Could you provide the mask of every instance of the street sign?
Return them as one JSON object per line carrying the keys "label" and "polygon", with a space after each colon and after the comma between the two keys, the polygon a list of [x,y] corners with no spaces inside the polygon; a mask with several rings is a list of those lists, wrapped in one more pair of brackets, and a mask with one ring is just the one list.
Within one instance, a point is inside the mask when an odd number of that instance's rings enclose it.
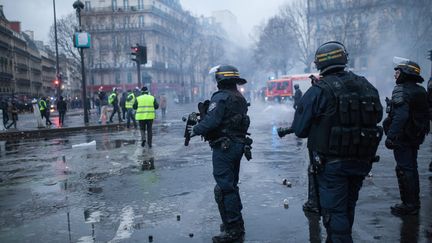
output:
{"label": "street sign", "polygon": [[74,46],[77,48],[90,48],[91,44],[91,38],[89,33],[85,32],[78,32],[74,34]]}

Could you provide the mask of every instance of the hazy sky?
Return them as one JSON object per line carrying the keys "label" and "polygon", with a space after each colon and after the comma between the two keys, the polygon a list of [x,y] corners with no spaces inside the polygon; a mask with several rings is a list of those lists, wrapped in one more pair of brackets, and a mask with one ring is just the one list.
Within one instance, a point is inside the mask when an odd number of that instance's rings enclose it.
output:
{"label": "hazy sky", "polygon": [[[289,0],[180,0],[183,8],[190,11],[193,15],[197,16],[201,15],[210,16],[212,11],[226,9],[230,10],[236,17],[245,34],[248,36],[254,26],[259,24],[277,13],[279,6]],[[47,41],[49,29],[53,22],[53,17],[52,0],[0,0],[0,5],[3,5],[3,11],[8,20],[12,21],[15,20],[21,21],[22,30],[33,30],[35,33],[35,39]],[[72,6],[74,0],[56,0],[57,18],[75,11]]]}

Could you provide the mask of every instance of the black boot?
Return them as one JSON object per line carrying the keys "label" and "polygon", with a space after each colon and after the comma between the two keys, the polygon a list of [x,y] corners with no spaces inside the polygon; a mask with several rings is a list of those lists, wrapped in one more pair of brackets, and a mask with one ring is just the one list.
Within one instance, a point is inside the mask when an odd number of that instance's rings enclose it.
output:
{"label": "black boot", "polygon": [[432,172],[432,160],[429,165],[429,171]]}
{"label": "black boot", "polygon": [[316,180],[314,172],[312,166],[310,165],[308,169],[308,200],[303,205],[303,211],[308,212],[314,213],[318,213],[320,212],[319,207],[320,209],[319,202],[318,189],[316,184]]}
{"label": "black boot", "polygon": [[417,171],[403,171],[397,167],[396,170],[401,196],[402,203],[398,204],[391,207],[391,213],[396,216],[414,215],[418,215],[420,207],[419,192],[419,180]]}
{"label": "black boot", "polygon": [[[241,228],[243,231],[244,233],[245,231],[243,218],[241,218],[239,222],[239,224]],[[223,223],[221,224],[220,225],[220,232],[225,232],[226,230],[225,224]]]}
{"label": "black boot", "polygon": [[245,233],[244,230],[244,225],[240,222],[235,222],[237,223],[226,224],[225,227],[225,231],[224,231],[219,235],[212,238],[213,243],[241,243],[244,241],[244,237]]}
{"label": "black boot", "polygon": [[396,204],[392,206],[391,207],[391,211],[401,209],[405,207],[406,199],[406,193],[405,193],[407,189],[405,186],[406,186],[403,181],[403,171],[397,167],[395,169],[397,177],[399,190],[400,192],[401,203]]}

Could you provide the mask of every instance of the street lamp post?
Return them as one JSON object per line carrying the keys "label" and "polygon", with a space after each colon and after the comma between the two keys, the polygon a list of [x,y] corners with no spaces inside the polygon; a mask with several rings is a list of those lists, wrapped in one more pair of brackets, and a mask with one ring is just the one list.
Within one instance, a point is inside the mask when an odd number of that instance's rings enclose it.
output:
{"label": "street lamp post", "polygon": [[55,41],[56,59],[56,79],[58,82],[59,83],[55,86],[56,90],[56,94],[57,100],[58,101],[61,94],[61,89],[62,81],[60,77],[59,63],[58,46],[57,28],[56,17],[56,13],[55,0],[53,0],[54,21],[54,27]]}
{"label": "street lamp post", "polygon": [[[84,55],[83,48],[80,48],[81,63],[82,81],[82,93],[84,112],[84,123],[88,125],[89,120],[88,113],[87,101],[86,88],[85,68],[84,65]],[[84,10],[84,4],[79,0],[78,0],[73,3],[73,7],[76,11],[77,17],[78,17],[79,29],[80,33],[82,31],[81,26],[81,12],[83,8]]]}

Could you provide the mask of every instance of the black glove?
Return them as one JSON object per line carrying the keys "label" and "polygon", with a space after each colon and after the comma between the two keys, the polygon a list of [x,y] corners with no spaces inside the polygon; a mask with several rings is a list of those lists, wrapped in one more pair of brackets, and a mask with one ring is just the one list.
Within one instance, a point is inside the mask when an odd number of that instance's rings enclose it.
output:
{"label": "black glove", "polygon": [[285,128],[279,127],[277,130],[278,136],[281,138],[288,134],[290,134],[294,132],[292,128]]}
{"label": "black glove", "polygon": [[385,144],[386,148],[393,150],[394,149],[397,147],[393,140],[387,137],[386,141],[385,139]]}
{"label": "black glove", "polygon": [[192,137],[196,136],[196,135],[193,130],[194,126],[195,125],[189,125],[188,124],[187,129],[190,135],[190,137]]}
{"label": "black glove", "polygon": [[386,117],[388,118],[385,118],[382,124],[383,125],[383,129],[386,136],[388,132],[391,124],[391,120],[390,117]]}

